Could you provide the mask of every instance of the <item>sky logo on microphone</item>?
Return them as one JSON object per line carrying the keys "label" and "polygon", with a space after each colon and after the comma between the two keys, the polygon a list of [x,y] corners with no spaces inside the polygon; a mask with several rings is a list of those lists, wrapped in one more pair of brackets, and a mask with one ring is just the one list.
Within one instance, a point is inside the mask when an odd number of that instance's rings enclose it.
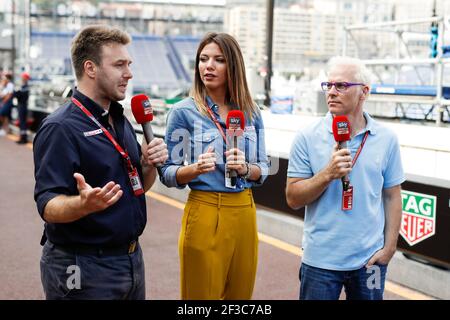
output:
{"label": "sky logo on microphone", "polygon": [[152,114],[153,112],[152,107],[149,100],[144,100],[143,99],[142,104],[144,108],[144,114],[147,115]]}
{"label": "sky logo on microphone", "polygon": [[230,129],[239,129],[241,126],[241,119],[237,117],[236,118],[232,117],[232,119],[231,117],[229,121],[230,127]]}
{"label": "sky logo on microphone", "polygon": [[341,135],[345,134],[349,134],[349,129],[348,122],[344,121],[340,121],[342,122],[337,122],[337,124],[338,134]]}

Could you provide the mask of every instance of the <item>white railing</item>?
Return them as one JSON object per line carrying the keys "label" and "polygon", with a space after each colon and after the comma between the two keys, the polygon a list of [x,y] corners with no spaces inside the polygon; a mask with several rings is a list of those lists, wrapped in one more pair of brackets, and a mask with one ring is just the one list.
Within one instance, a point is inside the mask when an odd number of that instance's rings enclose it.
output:
{"label": "white railing", "polygon": [[[371,100],[381,102],[390,101],[399,104],[405,103],[426,104],[430,104],[434,105],[437,111],[436,124],[440,127],[444,109],[450,106],[450,100],[444,98],[442,94],[443,80],[443,72],[445,65],[450,64],[450,58],[443,57],[443,48],[445,30],[450,28],[450,23],[448,17],[431,17],[426,18],[396,21],[391,21],[351,25],[344,28],[345,32],[343,48],[343,55],[345,56],[348,50],[349,38],[354,40],[355,44],[358,48],[357,40],[352,32],[358,30],[364,30],[374,32],[391,32],[398,36],[397,43],[398,47],[395,53],[396,58],[378,59],[368,59],[363,62],[368,66],[394,66],[398,72],[401,65],[410,65],[414,66],[427,65],[434,67],[435,75],[434,84],[436,87],[436,95],[432,97],[410,96],[397,96],[392,94],[384,96],[377,94],[372,95]],[[426,23],[435,23],[438,27],[437,50],[437,56],[434,58],[412,58],[408,48],[408,57],[401,57],[400,48],[401,44],[408,46],[402,37],[407,33],[411,33],[410,31],[400,30],[398,26],[407,26]],[[397,73],[396,79],[399,78]]]}

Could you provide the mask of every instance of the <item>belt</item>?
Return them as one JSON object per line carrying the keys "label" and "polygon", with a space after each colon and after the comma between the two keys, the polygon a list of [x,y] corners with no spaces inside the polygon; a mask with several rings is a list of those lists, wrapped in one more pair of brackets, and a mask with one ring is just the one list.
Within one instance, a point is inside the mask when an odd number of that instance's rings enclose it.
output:
{"label": "belt", "polygon": [[188,201],[196,201],[200,202],[220,208],[221,206],[230,207],[253,207],[253,198],[251,189],[246,189],[243,191],[234,193],[218,192],[212,192],[197,190],[191,190],[189,194]]}
{"label": "belt", "polygon": [[138,240],[132,240],[129,244],[116,246],[111,246],[101,247],[86,245],[64,245],[54,244],[49,242],[50,245],[55,248],[60,250],[74,254],[88,255],[109,256],[114,256],[131,254],[138,250]]}

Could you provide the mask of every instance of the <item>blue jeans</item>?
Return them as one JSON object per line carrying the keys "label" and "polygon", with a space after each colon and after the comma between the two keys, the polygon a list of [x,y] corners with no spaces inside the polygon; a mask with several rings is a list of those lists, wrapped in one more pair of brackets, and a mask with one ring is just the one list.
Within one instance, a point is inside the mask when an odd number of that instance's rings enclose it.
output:
{"label": "blue jeans", "polygon": [[11,119],[11,113],[13,105],[13,103],[12,99],[10,99],[2,105],[0,105],[0,116],[3,116],[9,118],[7,119]]}
{"label": "blue jeans", "polygon": [[86,300],[90,299],[125,300],[145,300],[145,284],[144,263],[142,253],[139,244],[135,252],[129,254],[114,256],[84,255],[74,254],[57,248],[51,243],[47,241],[43,248],[43,251],[40,263],[41,273],[41,279],[47,300]]}
{"label": "blue jeans", "polygon": [[381,265],[377,264],[368,269],[364,266],[359,269],[351,271],[338,271],[322,269],[310,266],[306,264],[302,263],[300,270],[300,300],[338,300],[343,286],[345,289],[347,300],[383,300],[383,295],[387,265]]}

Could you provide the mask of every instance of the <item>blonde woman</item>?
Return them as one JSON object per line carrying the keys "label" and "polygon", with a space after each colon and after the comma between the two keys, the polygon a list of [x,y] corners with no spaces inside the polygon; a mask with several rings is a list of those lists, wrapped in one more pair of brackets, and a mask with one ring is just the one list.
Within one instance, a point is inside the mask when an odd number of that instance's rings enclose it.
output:
{"label": "blonde woman", "polygon": [[[266,154],[262,119],[258,107],[253,101],[248,89],[243,58],[239,45],[233,37],[224,33],[209,33],[201,40],[196,54],[195,77],[190,97],[174,105],[168,117],[166,139],[170,157],[163,167],[162,182],[169,187],[184,188],[187,184],[191,190],[185,207],[179,241],[181,292],[181,299],[250,299],[252,295],[257,265],[257,251],[258,243],[256,221],[256,210],[252,194],[251,187],[262,184],[268,174],[268,163]],[[226,143],[226,121],[229,111],[238,109],[245,114],[245,130],[236,148]],[[238,177],[234,188],[225,182],[226,170],[236,170]]]}

